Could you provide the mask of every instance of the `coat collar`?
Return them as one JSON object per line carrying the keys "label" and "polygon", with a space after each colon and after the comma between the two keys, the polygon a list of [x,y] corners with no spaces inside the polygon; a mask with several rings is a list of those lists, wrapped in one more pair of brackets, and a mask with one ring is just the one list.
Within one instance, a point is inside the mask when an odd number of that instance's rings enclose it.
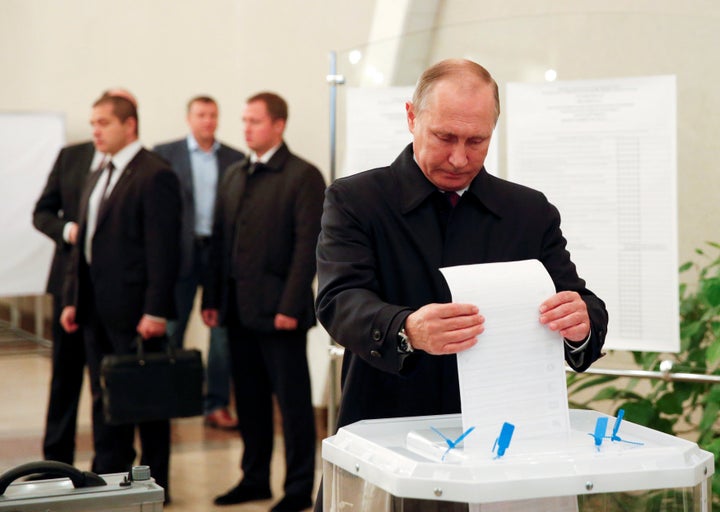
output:
{"label": "coat collar", "polygon": [[[413,146],[411,142],[391,165],[391,169],[397,181],[396,188],[400,193],[399,202],[402,213],[406,214],[419,206],[437,189],[425,176],[414,159]],[[464,195],[470,195],[496,216],[502,217],[504,203],[501,191],[497,187],[497,178],[489,175],[483,167],[472,182]]]}
{"label": "coat collar", "polygon": [[[287,145],[283,142],[278,148],[267,163],[261,163],[255,164],[262,168],[273,171],[278,172],[282,170],[291,154]],[[241,168],[247,171],[252,164],[250,153],[242,161]]]}

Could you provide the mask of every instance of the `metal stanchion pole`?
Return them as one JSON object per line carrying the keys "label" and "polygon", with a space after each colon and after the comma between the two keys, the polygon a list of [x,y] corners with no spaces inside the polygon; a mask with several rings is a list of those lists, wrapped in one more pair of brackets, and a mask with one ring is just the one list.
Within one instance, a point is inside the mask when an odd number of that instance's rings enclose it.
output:
{"label": "metal stanchion pole", "polygon": [[[337,73],[337,56],[336,52],[330,52],[330,73],[325,77],[330,87],[329,109],[330,133],[330,182],[332,183],[336,177],[336,137],[337,88],[345,82],[344,76]],[[334,434],[336,426],[337,407],[338,399],[336,389],[336,385],[338,376],[337,365],[337,358],[332,352],[336,345],[334,340],[330,339],[330,343],[329,350],[331,351],[329,360],[328,379],[329,390],[327,427],[329,436]]]}

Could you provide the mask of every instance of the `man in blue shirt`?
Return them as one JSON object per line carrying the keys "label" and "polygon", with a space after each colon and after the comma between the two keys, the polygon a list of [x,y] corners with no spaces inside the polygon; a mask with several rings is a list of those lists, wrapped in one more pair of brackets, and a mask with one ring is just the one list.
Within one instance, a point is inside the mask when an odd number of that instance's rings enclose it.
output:
{"label": "man in blue shirt", "polygon": [[[212,230],[215,196],[225,170],[229,165],[244,158],[244,154],[216,140],[215,134],[218,124],[218,106],[213,98],[206,96],[196,96],[189,101],[187,107],[187,120],[190,131],[186,138],[156,146],[154,150],[169,162],[180,180],[183,202],[180,278],[176,287],[176,299],[179,318],[169,326],[169,331],[178,346],[182,346],[184,336],[195,295],[207,265],[209,241]],[[230,382],[230,374],[227,335],[223,327],[211,328],[207,363],[207,391],[205,403],[206,424],[213,427],[231,429],[237,427],[237,421],[228,411]]]}

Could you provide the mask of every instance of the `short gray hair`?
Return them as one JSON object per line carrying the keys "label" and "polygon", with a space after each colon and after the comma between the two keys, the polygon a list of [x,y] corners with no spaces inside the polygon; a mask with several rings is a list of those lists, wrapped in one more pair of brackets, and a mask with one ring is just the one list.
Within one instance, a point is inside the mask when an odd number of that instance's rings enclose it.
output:
{"label": "short gray hair", "polygon": [[441,80],[454,77],[460,77],[469,73],[492,87],[495,101],[496,122],[500,114],[500,107],[498,85],[489,72],[482,66],[474,62],[467,59],[447,59],[437,63],[425,70],[418,81],[412,100],[415,113],[417,116],[426,107],[427,99],[434,85]]}

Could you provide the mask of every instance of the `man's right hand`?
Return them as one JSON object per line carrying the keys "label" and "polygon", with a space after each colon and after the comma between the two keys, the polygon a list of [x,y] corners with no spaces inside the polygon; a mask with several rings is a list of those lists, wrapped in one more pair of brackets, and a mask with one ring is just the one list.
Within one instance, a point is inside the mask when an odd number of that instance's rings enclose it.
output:
{"label": "man's right hand", "polygon": [[448,304],[430,304],[422,307],[408,316],[405,323],[405,331],[413,348],[417,350],[422,350],[430,354],[439,355],[458,353],[471,347],[477,343],[477,338],[484,330],[484,319],[476,306],[468,304],[446,303]]}
{"label": "man's right hand", "polygon": [[209,327],[213,328],[219,326],[219,313],[217,309],[205,309],[201,311],[201,315],[204,323]]}
{"label": "man's right hand", "polygon": [[60,319],[60,323],[63,328],[66,332],[71,333],[78,331],[79,326],[76,322],[76,306],[66,306],[61,313]]}
{"label": "man's right hand", "polygon": [[68,243],[72,245],[76,245],[77,243],[78,234],[79,228],[77,223],[71,222],[67,232]]}

